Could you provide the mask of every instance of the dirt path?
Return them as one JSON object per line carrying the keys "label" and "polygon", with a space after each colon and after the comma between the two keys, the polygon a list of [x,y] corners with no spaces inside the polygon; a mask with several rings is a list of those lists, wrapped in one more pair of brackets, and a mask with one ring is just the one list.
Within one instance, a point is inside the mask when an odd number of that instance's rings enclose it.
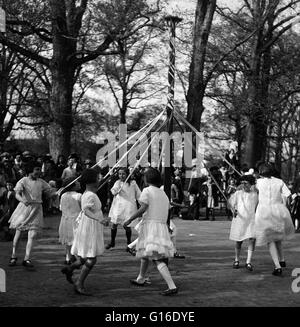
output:
{"label": "dirt path", "polygon": [[[87,280],[86,288],[94,294],[90,297],[76,296],[71,285],[67,283],[60,271],[64,257],[64,249],[58,242],[58,232],[59,216],[46,217],[46,225],[42,238],[38,240],[32,258],[36,266],[35,271],[28,271],[21,266],[22,257],[26,240],[22,240],[19,251],[19,261],[17,267],[8,267],[7,263],[10,256],[11,243],[0,242],[0,267],[6,271],[7,279],[7,293],[0,293],[0,307],[116,307],[190,307],[243,306],[300,306],[300,293],[293,293],[291,286],[294,279],[291,275],[293,269],[300,266],[300,234],[295,234],[294,238],[284,244],[287,264],[283,277],[275,277],[271,275],[273,268],[269,254],[265,247],[257,248],[253,259],[254,271],[250,273],[243,268],[236,270],[232,269],[234,243],[228,240],[230,222],[219,217],[216,221],[191,221],[175,219],[175,223],[178,228],[177,246],[181,253],[186,255],[186,259],[173,259],[170,263],[171,272],[180,291],[175,297],[164,297],[159,294],[166,286],[154,267],[150,271],[151,285],[144,287],[135,287],[129,284],[129,279],[137,277],[139,262],[125,251],[125,233],[120,227],[118,231],[116,248],[106,251],[103,256],[99,258],[97,263]],[[110,229],[105,227],[105,238],[107,243],[109,239]],[[242,252],[244,260],[246,255],[246,248]]]}

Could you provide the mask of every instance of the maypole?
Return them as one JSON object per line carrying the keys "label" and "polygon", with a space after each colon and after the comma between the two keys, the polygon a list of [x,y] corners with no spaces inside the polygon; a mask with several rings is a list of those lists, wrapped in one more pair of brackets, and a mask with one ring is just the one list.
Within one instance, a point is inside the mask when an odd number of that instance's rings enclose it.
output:
{"label": "maypole", "polygon": [[[173,122],[174,102],[174,98],[175,90],[174,92],[175,82],[175,32],[177,24],[183,19],[175,15],[166,15],[165,18],[166,23],[169,28],[170,41],[169,42],[169,59],[168,82],[167,110],[167,131],[170,137],[173,130]],[[171,138],[170,141],[170,146],[164,148],[169,150],[167,154],[170,160],[165,160],[168,158],[165,158],[164,177],[164,190],[168,197],[171,198],[171,171],[173,154],[173,146]]]}

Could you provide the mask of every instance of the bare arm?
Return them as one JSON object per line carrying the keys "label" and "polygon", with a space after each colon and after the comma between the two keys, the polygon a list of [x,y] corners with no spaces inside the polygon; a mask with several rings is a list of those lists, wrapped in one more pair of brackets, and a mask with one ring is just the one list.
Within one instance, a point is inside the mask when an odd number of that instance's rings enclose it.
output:
{"label": "bare arm", "polygon": [[141,204],[141,205],[139,209],[122,225],[125,227],[127,227],[131,222],[137,218],[142,216],[145,211],[147,210],[148,206],[148,204],[142,203]]}
{"label": "bare arm", "polygon": [[16,191],[15,196],[18,201],[23,203],[27,206],[31,203],[24,197],[23,196],[22,191]]}

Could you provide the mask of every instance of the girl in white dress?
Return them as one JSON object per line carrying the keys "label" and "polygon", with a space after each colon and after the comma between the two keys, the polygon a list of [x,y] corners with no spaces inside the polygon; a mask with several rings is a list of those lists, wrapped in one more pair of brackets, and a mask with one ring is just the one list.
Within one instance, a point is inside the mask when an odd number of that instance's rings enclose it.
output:
{"label": "girl in white dress", "polygon": [[[81,198],[81,211],[77,219],[78,225],[71,250],[72,254],[77,256],[78,260],[70,265],[65,267],[61,270],[63,274],[65,274],[68,281],[74,284],[74,289],[77,294],[86,295],[91,295],[84,289],[84,283],[91,270],[97,262],[97,256],[100,256],[104,251],[104,245],[103,226],[107,222],[103,219],[103,215],[101,209],[101,202],[96,194],[98,186],[98,174],[96,170],[92,169],[87,169],[83,171],[81,178],[81,182],[85,187],[85,191]],[[75,269],[79,269],[81,266],[81,271],[77,280],[73,282],[72,276]]]}
{"label": "girl in white dress", "polygon": [[17,258],[16,251],[22,231],[28,231],[28,238],[25,256],[22,265],[29,268],[33,268],[34,266],[31,261],[30,258],[34,240],[39,232],[42,230],[44,221],[43,219],[42,194],[45,193],[47,197],[56,196],[52,192],[50,186],[47,182],[40,178],[41,172],[41,165],[37,162],[30,162],[26,164],[25,168],[27,176],[19,180],[15,186],[16,198],[19,202],[9,221],[11,229],[16,229],[15,235],[13,241],[13,245],[11,258],[9,262],[9,266],[15,266],[17,262]]}
{"label": "girl in white dress", "polygon": [[268,244],[270,254],[274,263],[275,267],[273,275],[278,276],[282,275],[282,270],[281,268],[286,266],[282,249],[282,241],[288,238],[294,234],[294,226],[289,212],[286,206],[287,199],[291,192],[286,185],[281,179],[273,177],[273,171],[271,166],[265,164],[260,166],[259,171],[261,178],[257,179],[256,187],[259,193],[259,200],[255,216],[255,229],[256,245],[263,245]]}
{"label": "girl in white dress", "polygon": [[166,259],[174,256],[174,246],[171,240],[167,223],[169,208],[169,200],[164,191],[160,189],[161,177],[158,170],[150,167],[145,172],[144,179],[149,186],[144,188],[139,199],[140,207],[124,224],[125,228],[134,220],[144,214],[141,224],[136,250],[137,250],[136,257],[141,259],[140,272],[136,280],[130,280],[130,282],[135,285],[142,286],[147,283],[145,277],[150,260],[154,261],[159,272],[166,282],[169,288],[161,293],[163,295],[172,295],[177,293],[178,291],[170,274],[168,267],[164,261]]}
{"label": "girl in white dress", "polygon": [[252,256],[255,248],[255,238],[254,240],[255,232],[254,228],[255,222],[255,212],[258,202],[258,197],[256,189],[254,188],[255,182],[255,178],[250,175],[245,175],[240,178],[241,188],[231,195],[228,201],[228,204],[231,209],[233,213],[233,217],[230,232],[229,239],[235,241],[235,259],[233,264],[233,268],[238,269],[239,265],[241,249],[243,241],[249,240],[247,258],[245,266],[249,271],[253,271],[253,267],[251,263]]}
{"label": "girl in white dress", "polygon": [[79,182],[72,183],[75,179],[75,177],[71,177],[64,180],[62,187],[66,187],[63,194],[61,195],[60,204],[60,209],[62,213],[59,228],[59,242],[66,246],[66,257],[65,264],[70,265],[74,259],[71,255],[71,249],[73,242],[76,226],[76,219],[81,211],[81,198],[82,194],[77,192],[80,188]]}
{"label": "girl in white dress", "polygon": [[[118,175],[119,179],[115,182],[114,186],[110,190],[114,196],[112,204],[109,213],[108,217],[110,218],[112,224],[111,231],[111,238],[110,242],[106,247],[106,249],[114,248],[115,244],[115,240],[117,233],[118,224],[123,225],[126,220],[137,210],[137,201],[141,193],[139,188],[135,181],[130,179],[125,183],[126,180],[129,174],[129,170],[123,167],[119,169]],[[131,242],[132,231],[131,229],[132,225],[128,225],[123,229],[125,229],[127,241],[128,246]],[[130,248],[127,246],[125,251],[130,252]]]}

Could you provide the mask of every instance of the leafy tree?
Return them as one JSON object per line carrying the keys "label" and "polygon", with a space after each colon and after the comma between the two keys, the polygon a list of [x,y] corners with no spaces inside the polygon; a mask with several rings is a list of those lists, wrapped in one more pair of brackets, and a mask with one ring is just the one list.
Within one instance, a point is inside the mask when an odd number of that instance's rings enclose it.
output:
{"label": "leafy tree", "polygon": [[247,40],[249,52],[245,54],[243,60],[245,67],[244,75],[247,82],[248,103],[249,111],[247,118],[247,126],[245,142],[244,160],[248,165],[253,166],[258,162],[265,159],[267,143],[267,135],[270,113],[270,97],[272,57],[272,50],[280,40],[284,33],[291,29],[295,22],[298,14],[296,8],[299,1],[273,1],[257,0],[251,2],[244,0],[243,5],[235,13],[227,8],[219,8],[217,12],[228,20],[234,22],[242,34],[251,36],[248,42]]}
{"label": "leafy tree", "polygon": [[[51,76],[50,109],[51,115],[49,141],[51,155],[56,158],[60,153],[69,154],[71,147],[71,135],[74,124],[72,112],[72,100],[74,87],[78,73],[84,65],[100,56],[117,53],[116,45],[119,40],[126,39],[129,35],[151,23],[151,15],[157,12],[157,7],[153,10],[146,6],[141,6],[139,11],[133,11],[129,8],[137,7],[142,1],[132,1],[128,0],[118,1],[114,0],[94,3],[87,0],[50,0],[46,1],[34,0],[23,2],[12,0],[3,0],[3,7],[8,15],[7,24],[8,34],[0,36],[0,42],[12,50],[19,53],[25,57],[35,61],[49,69]],[[17,34],[24,38],[25,46],[14,42],[11,36]],[[139,23],[134,31],[127,33],[127,28],[134,20],[139,20]]]}

